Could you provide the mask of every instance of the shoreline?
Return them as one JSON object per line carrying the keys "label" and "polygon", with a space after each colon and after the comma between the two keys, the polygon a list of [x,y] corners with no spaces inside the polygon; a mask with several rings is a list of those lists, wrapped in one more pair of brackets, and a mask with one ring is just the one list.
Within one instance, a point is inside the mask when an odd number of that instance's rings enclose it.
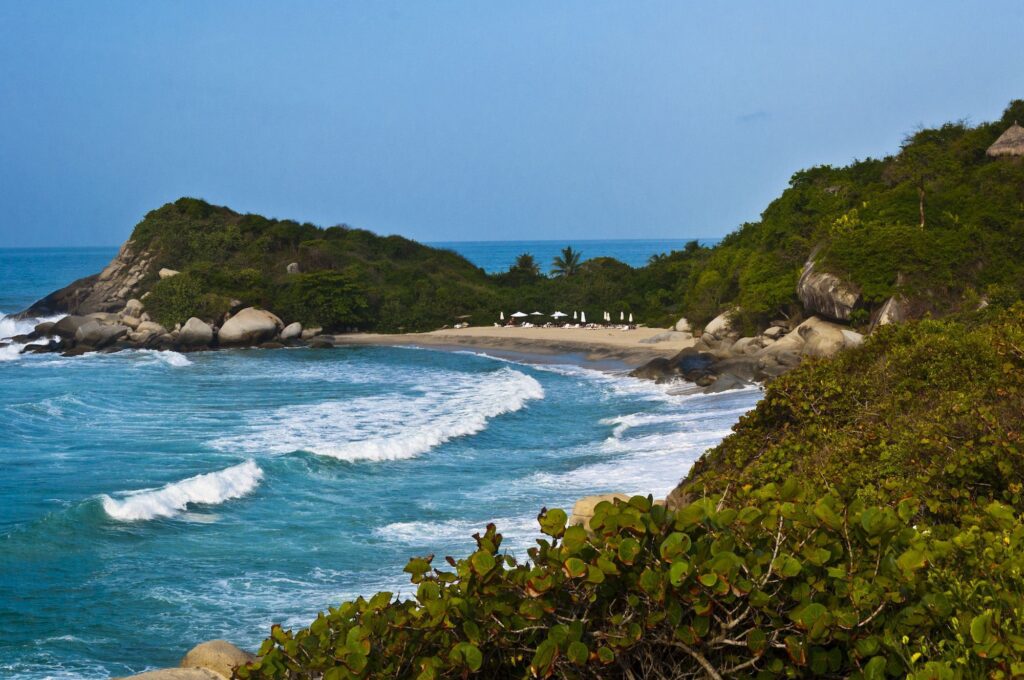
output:
{"label": "shoreline", "polygon": [[456,350],[479,349],[519,355],[532,355],[539,358],[558,356],[572,358],[572,363],[589,364],[611,364],[605,370],[624,370],[642,365],[655,358],[670,358],[685,348],[694,346],[696,340],[683,334],[656,342],[643,342],[670,333],[667,329],[641,328],[627,330],[501,327],[477,327],[449,329],[419,333],[392,334],[372,333],[343,334],[330,336],[335,346],[418,346],[426,348]]}

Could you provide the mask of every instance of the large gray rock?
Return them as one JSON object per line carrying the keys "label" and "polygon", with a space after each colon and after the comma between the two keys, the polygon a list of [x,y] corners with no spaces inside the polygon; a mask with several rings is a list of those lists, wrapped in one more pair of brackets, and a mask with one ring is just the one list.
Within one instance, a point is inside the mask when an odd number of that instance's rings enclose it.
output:
{"label": "large gray rock", "polygon": [[138,332],[151,332],[162,335],[168,332],[165,327],[158,323],[150,321],[143,321],[134,329]]}
{"label": "large gray rock", "polygon": [[712,383],[703,390],[707,394],[713,394],[735,389],[741,389],[750,385],[750,383],[739,377],[730,373],[726,373],[721,375]]}
{"label": "large gray rock", "polygon": [[910,317],[910,312],[909,305],[906,299],[900,296],[895,296],[889,298],[883,305],[876,315],[873,326],[878,326],[904,322]]}
{"label": "large gray rock", "polygon": [[70,315],[62,318],[55,323],[50,329],[50,334],[58,336],[67,339],[73,339],[79,327],[93,320],[84,316]]}
{"label": "large gray rock", "polygon": [[158,273],[158,275],[161,280],[173,277],[179,275],[180,271],[167,268],[161,268]]}
{"label": "large gray rock", "polygon": [[735,310],[730,310],[719,315],[706,325],[704,329],[704,334],[709,335],[720,340],[729,338],[734,339],[739,337],[739,332],[735,319]]}
{"label": "large gray rock", "polygon": [[115,680],[225,680],[231,676],[224,676],[207,669],[197,668],[172,668],[149,671]]}
{"label": "large gray rock", "polygon": [[301,336],[301,340],[309,340],[321,334],[322,332],[322,327],[314,327],[312,328],[307,328],[302,331]]}
{"label": "large gray rock", "polygon": [[860,334],[851,331],[846,327],[820,319],[816,317],[812,317],[797,327],[796,331],[805,341],[803,353],[809,356],[818,357],[829,357],[844,349],[858,345],[862,340]]}
{"label": "large gray rock", "polygon": [[685,317],[678,320],[673,327],[673,330],[677,332],[692,333],[693,329],[689,321]]}
{"label": "large gray rock", "polygon": [[75,340],[78,344],[97,349],[108,346],[129,333],[128,327],[118,324],[102,324],[93,319],[78,327],[75,333]]}
{"label": "large gray rock", "polygon": [[300,271],[299,262],[291,262],[286,267],[286,273],[291,274],[298,274]]}
{"label": "large gray rock", "polygon": [[276,337],[279,331],[283,328],[283,324],[278,317],[267,311],[249,307],[240,311],[225,322],[218,333],[219,342],[223,345],[238,345],[257,344]]}
{"label": "large gray rock", "polygon": [[179,664],[183,668],[200,668],[210,670],[229,679],[237,667],[251,662],[257,659],[254,655],[243,650],[224,640],[211,640],[198,645],[188,652]]}
{"label": "large gray rock", "polygon": [[140,300],[133,298],[126,302],[123,312],[126,316],[140,317],[144,312],[144,305]]}
{"label": "large gray rock", "polygon": [[813,256],[805,263],[797,285],[797,295],[806,310],[814,314],[819,314],[833,319],[848,320],[860,297],[860,290],[851,283],[844,281],[834,274],[821,271]]}
{"label": "large gray rock", "polygon": [[284,327],[280,334],[280,338],[282,341],[300,338],[303,331],[301,322],[294,322]]}
{"label": "large gray rock", "polygon": [[188,347],[204,347],[210,345],[213,339],[213,329],[210,325],[195,317],[190,317],[180,331],[178,337],[179,344]]}

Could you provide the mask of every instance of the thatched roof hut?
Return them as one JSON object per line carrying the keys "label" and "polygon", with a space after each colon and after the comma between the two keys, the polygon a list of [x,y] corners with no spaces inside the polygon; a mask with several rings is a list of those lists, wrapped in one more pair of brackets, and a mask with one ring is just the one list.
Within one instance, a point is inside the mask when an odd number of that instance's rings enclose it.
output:
{"label": "thatched roof hut", "polygon": [[1015,121],[1013,125],[1009,128],[987,149],[986,154],[991,157],[1004,156],[1024,156],[1024,127],[1022,127]]}

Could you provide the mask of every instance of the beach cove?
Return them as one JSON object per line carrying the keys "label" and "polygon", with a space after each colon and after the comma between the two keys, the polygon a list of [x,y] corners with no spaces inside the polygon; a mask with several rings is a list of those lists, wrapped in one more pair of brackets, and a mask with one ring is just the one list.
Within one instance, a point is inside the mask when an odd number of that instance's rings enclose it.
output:
{"label": "beach cove", "polygon": [[[512,553],[520,556],[539,534],[535,517],[539,506],[570,508],[583,495],[612,492],[667,494],[700,452],[717,442],[758,398],[757,389],[690,398],[668,395],[668,388],[626,377],[625,371],[650,356],[676,353],[678,345],[641,343],[654,329],[627,331],[485,328],[400,336],[340,335],[338,341],[363,343],[331,349],[229,350],[187,353],[131,350],[75,357],[15,354],[0,365],[1,409],[9,426],[0,457],[9,473],[0,488],[9,510],[0,527],[0,599],[20,625],[4,630],[2,674],[22,678],[92,678],[124,675],[175,664],[196,642],[219,637],[254,650],[273,622],[304,626],[318,611],[343,600],[384,589],[402,593],[410,587],[400,569],[410,556],[427,553],[464,555],[472,534],[494,520]],[[52,283],[44,278],[15,302],[22,305]],[[279,547],[269,553],[257,547],[270,539]],[[96,268],[92,252],[81,267]],[[59,591],[63,607],[50,600]]]}

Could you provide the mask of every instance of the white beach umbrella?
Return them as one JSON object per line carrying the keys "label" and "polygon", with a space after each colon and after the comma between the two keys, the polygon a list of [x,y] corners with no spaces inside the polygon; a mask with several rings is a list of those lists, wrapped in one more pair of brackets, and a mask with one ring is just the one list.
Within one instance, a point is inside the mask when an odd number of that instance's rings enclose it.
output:
{"label": "white beach umbrella", "polygon": [[620,322],[625,320],[625,316],[623,311],[620,311]]}
{"label": "white beach umbrella", "polygon": [[578,312],[575,310],[574,309],[573,315],[573,319],[576,320],[578,319]]}
{"label": "white beach umbrella", "polygon": [[584,311],[580,311],[580,319],[581,323],[586,324],[586,316]]}
{"label": "white beach umbrella", "polygon": [[634,318],[632,313],[631,314],[630,312],[628,320],[630,324],[634,322]]}
{"label": "white beach umbrella", "polygon": [[552,318],[562,318],[568,316],[568,315],[559,311],[557,311],[552,314],[551,315]]}
{"label": "white beach umbrella", "polygon": [[524,318],[530,315],[527,314],[519,311],[518,311],[510,315],[513,318]]}
{"label": "white beach umbrella", "polygon": [[530,314],[533,316],[543,316],[543,313],[539,312],[540,311],[536,311]]}
{"label": "white beach umbrella", "polygon": [[609,312],[605,311],[604,314],[604,318],[605,322],[610,322],[611,320],[611,316]]}
{"label": "white beach umbrella", "polygon": [[504,321],[505,320],[505,316],[503,311],[501,311],[500,314],[500,320]]}

